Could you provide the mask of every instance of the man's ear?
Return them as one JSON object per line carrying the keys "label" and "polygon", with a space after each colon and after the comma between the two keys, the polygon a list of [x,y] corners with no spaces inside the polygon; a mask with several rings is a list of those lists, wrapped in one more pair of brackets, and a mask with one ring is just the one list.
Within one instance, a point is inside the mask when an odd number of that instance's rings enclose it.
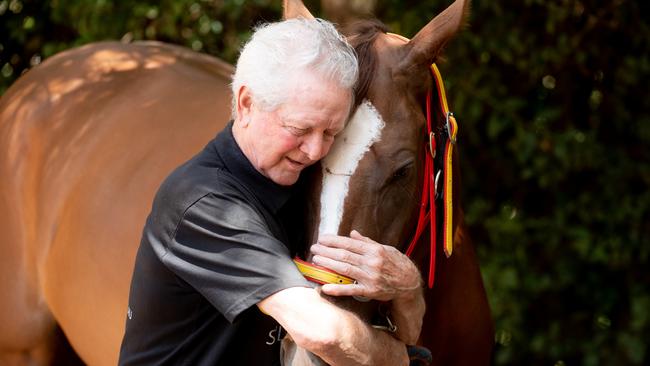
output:
{"label": "man's ear", "polygon": [[314,16],[310,12],[305,6],[302,0],[283,0],[283,19],[288,20],[286,19],[291,19],[301,17],[307,19],[314,19]]}
{"label": "man's ear", "polygon": [[237,114],[237,121],[243,128],[247,127],[250,122],[251,118],[253,99],[252,95],[249,88],[244,85],[241,85],[237,92],[237,102],[236,106]]}

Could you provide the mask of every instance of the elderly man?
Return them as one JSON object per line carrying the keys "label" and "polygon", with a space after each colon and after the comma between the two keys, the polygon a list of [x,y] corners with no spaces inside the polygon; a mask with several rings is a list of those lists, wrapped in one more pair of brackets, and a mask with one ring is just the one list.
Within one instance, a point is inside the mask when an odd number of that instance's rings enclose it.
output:
{"label": "elderly man", "polygon": [[[357,77],[357,62],[353,51],[330,24],[324,21],[298,19],[262,26],[241,52],[233,82],[233,122],[192,159],[175,170],[160,187],[144,230],[132,280],[125,334],[120,352],[120,364],[255,365],[274,365],[279,363],[279,338],[287,332],[296,343],[333,365],[389,365],[408,364],[405,343],[414,343],[419,333],[424,308],[418,270],[406,257],[396,251],[385,251],[384,266],[375,270],[402,274],[396,278],[373,276],[376,280],[351,289],[323,288],[331,294],[363,295],[369,298],[392,301],[396,319],[402,331],[395,336],[371,327],[352,314],[333,305],[297,270],[291,259],[298,250],[287,237],[282,218],[288,215],[286,204],[302,170],[325,156],[335,137],[344,127],[353,103],[352,89]],[[330,260],[342,261],[331,249],[343,252],[352,245],[364,247],[381,245],[355,234],[352,238],[332,236],[321,239],[330,250],[321,247],[319,255]],[[377,259],[368,253],[363,260]]]}

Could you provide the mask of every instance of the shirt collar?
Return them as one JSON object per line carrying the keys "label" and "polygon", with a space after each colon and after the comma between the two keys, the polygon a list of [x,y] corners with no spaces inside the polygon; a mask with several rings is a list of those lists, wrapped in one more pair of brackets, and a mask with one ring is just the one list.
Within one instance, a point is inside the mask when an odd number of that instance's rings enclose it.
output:
{"label": "shirt collar", "polygon": [[234,138],[232,131],[233,122],[231,120],[224,130],[223,129],[211,143],[213,149],[218,154],[227,170],[232,174],[257,197],[257,199],[270,209],[273,213],[277,213],[280,208],[287,202],[290,197],[293,190],[291,186],[283,186],[276,183],[256,170],[252,164],[244,154]]}

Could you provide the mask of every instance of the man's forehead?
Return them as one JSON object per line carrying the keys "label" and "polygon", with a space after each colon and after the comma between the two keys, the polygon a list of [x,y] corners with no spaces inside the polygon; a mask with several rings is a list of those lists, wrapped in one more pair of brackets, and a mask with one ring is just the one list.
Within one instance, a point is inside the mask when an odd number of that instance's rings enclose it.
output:
{"label": "man's forehead", "polygon": [[[300,118],[296,116],[282,116],[282,114],[279,114],[280,121],[286,124],[292,124],[298,127],[307,128],[315,127],[316,123],[317,124],[315,120],[308,118]],[[338,131],[344,128],[347,123],[348,119],[342,119],[336,120],[332,118],[328,120],[328,124],[323,126],[324,129],[329,130]]]}

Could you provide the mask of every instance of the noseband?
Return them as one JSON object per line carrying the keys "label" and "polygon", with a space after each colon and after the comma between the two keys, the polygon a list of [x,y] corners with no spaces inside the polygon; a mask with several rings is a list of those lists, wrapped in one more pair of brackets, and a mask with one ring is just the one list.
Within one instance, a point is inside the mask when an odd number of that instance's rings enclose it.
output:
{"label": "noseband", "polygon": [[[443,82],[439,71],[435,63],[430,67],[437,90],[440,109],[445,119],[445,126],[436,134],[433,130],[431,111],[432,90],[428,89],[426,104],[427,130],[427,145],[425,149],[425,164],[423,178],[423,184],[419,215],[415,234],[405,253],[410,258],[424,230],[430,224],[430,251],[428,285],[431,289],[434,282],[438,223],[436,211],[436,200],[441,200],[443,205],[442,234],[442,243],[444,252],[447,257],[451,256],[453,248],[453,205],[452,201],[453,177],[452,154],[458,129],[457,123],[453,113],[449,111]],[[442,161],[438,160],[440,166],[436,169],[437,145],[442,147]],[[442,192],[438,192],[438,183],[441,173],[443,177]]]}

